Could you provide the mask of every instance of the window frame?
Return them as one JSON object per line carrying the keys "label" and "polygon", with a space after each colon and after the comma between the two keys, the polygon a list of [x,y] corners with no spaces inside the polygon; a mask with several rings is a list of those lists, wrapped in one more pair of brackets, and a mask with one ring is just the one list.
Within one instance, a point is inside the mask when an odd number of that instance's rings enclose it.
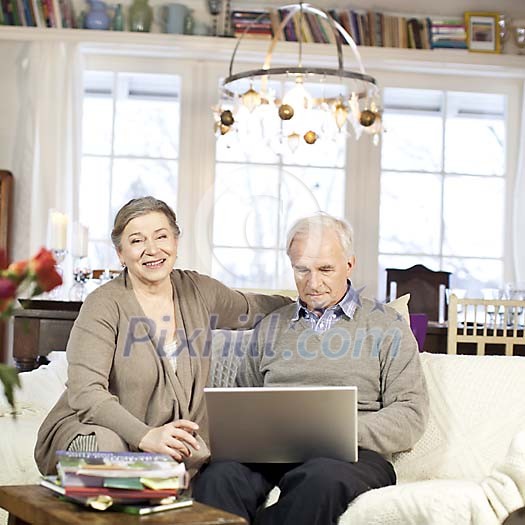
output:
{"label": "window frame", "polygon": [[[514,280],[514,251],[512,230],[513,226],[514,192],[518,154],[519,150],[520,109],[521,82],[515,79],[484,77],[476,75],[468,76],[450,75],[435,73],[420,74],[412,73],[377,72],[378,81],[383,91],[385,87],[400,88],[427,89],[445,91],[453,91],[503,94],[507,96],[507,105],[505,109],[506,152],[505,161],[506,168],[503,177],[506,186],[504,207],[505,215],[503,219],[504,227],[503,252],[503,281],[508,282]],[[376,293],[386,281],[386,274],[383,282],[377,280],[378,264],[376,263],[376,276],[377,286]],[[376,262],[378,261],[379,251],[379,223],[378,226],[378,240],[376,250]],[[377,174],[380,184],[381,170],[381,165],[379,161],[379,170]]]}
{"label": "window frame", "polygon": [[[213,219],[213,190],[215,174],[215,138],[213,132],[213,116],[210,109],[218,102],[218,82],[227,70],[227,57],[223,54],[213,58],[180,57],[175,60],[173,54],[160,55],[155,53],[125,56],[106,54],[94,49],[85,54],[85,67],[89,69],[118,70],[141,73],[164,72],[181,76],[181,130],[179,160],[179,191],[176,211],[182,227],[182,235],[179,242],[178,267],[195,269],[204,273],[211,272]],[[484,69],[479,64],[470,71],[463,71],[455,64],[456,74],[446,74],[441,63],[412,61],[408,70],[405,64],[395,66],[376,58],[375,63],[376,69],[367,71],[376,77],[380,86],[494,93],[502,93],[508,96],[506,119],[507,150],[506,155],[506,189],[504,229],[504,281],[512,281],[515,274],[513,236],[514,191],[519,148],[522,85],[524,81],[510,74],[486,72],[486,77],[479,73]],[[357,261],[353,279],[358,286],[365,286],[365,296],[376,297],[378,288],[379,200],[381,165],[381,145],[375,146],[366,135],[359,140],[349,139],[346,150],[345,217],[353,224]],[[243,63],[243,69],[257,64]],[[400,71],[391,71],[396,66]]]}

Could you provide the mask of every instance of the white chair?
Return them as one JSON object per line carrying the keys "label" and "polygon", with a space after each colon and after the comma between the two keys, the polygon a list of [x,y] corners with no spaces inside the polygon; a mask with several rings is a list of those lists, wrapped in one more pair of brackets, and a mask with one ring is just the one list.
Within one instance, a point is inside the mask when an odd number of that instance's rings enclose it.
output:
{"label": "white chair", "polygon": [[458,343],[476,343],[476,355],[485,355],[485,345],[490,344],[505,345],[505,355],[510,356],[514,354],[514,345],[525,345],[525,300],[483,299],[458,298],[455,294],[451,294],[449,299],[448,316],[448,331],[447,354],[456,354]]}

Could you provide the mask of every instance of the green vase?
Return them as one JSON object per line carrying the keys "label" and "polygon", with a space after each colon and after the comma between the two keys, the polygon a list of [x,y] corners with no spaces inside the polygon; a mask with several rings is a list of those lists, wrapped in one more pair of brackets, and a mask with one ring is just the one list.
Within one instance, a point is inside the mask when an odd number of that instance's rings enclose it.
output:
{"label": "green vase", "polygon": [[137,32],[149,32],[150,30],[152,19],[152,9],[147,0],[134,0],[130,8],[129,17],[130,31]]}
{"label": "green vase", "polygon": [[118,31],[123,31],[124,29],[124,19],[122,9],[122,4],[118,4],[115,10],[114,17],[113,16],[112,26],[113,30]]}

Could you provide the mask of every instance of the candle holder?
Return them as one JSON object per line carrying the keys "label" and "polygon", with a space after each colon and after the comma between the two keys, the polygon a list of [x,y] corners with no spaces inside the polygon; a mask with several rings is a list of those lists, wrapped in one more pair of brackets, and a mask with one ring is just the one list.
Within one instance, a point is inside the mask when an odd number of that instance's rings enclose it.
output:
{"label": "candle holder", "polygon": [[[51,251],[55,259],[57,272],[63,277],[64,271],[62,265],[65,259],[67,254],[67,250],[63,249],[58,249],[52,248]],[[50,292],[46,293],[46,297],[52,300],[60,300],[63,298],[64,286],[60,285],[55,288]]]}
{"label": "candle holder", "polygon": [[512,23],[510,17],[504,14],[499,14],[498,24],[499,32],[502,51],[505,46],[508,40],[511,33],[511,27]]}
{"label": "candle holder", "polygon": [[525,54],[525,19],[517,20],[513,21],[512,26],[512,33],[514,42],[518,49],[518,54],[522,55]]}
{"label": "candle holder", "polygon": [[88,293],[86,284],[88,279],[92,278],[92,270],[88,257],[79,256],[74,259],[73,270],[74,283],[69,292],[69,299],[73,301],[83,301],[86,297]]}

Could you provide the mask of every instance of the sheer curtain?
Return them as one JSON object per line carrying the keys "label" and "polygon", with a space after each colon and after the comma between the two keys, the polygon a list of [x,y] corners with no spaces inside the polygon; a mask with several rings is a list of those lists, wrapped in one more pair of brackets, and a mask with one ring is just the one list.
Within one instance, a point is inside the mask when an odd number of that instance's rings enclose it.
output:
{"label": "sheer curtain", "polygon": [[16,259],[25,258],[37,251],[46,242],[48,208],[54,208],[68,215],[70,222],[77,217],[82,99],[82,58],[78,44],[52,41],[42,41],[23,44],[18,57],[18,84],[20,88],[20,108],[17,122],[14,161],[14,172],[16,177],[14,223],[14,247],[13,254]]}
{"label": "sheer curtain", "polygon": [[520,146],[516,174],[516,181],[514,191],[514,209],[513,232],[514,257],[516,280],[518,282],[525,282],[525,243],[523,233],[525,230],[525,212],[523,206],[525,199],[525,81],[522,86],[520,138],[518,142]]}

